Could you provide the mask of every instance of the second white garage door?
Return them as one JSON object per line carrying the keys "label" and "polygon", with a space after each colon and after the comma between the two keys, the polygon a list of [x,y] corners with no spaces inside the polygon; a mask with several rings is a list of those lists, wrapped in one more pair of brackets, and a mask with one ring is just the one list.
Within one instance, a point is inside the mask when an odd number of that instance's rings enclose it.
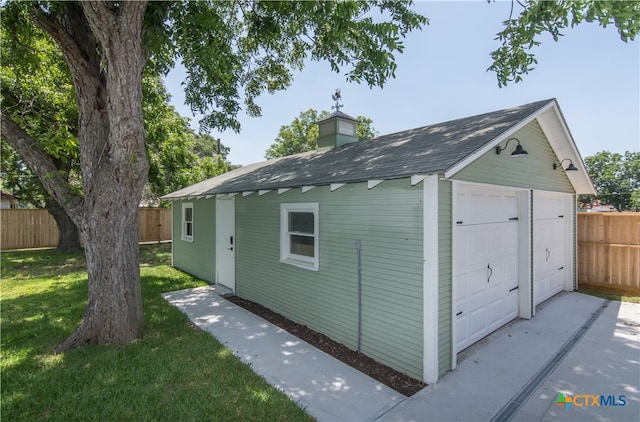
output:
{"label": "second white garage door", "polygon": [[534,192],[534,293],[536,305],[558,293],[564,289],[565,279],[570,270],[570,266],[567,260],[567,224],[570,224],[570,217],[567,212],[567,203],[568,199],[566,195],[546,192]]}
{"label": "second white garage door", "polygon": [[506,191],[482,187],[460,186],[457,195],[455,214],[456,218],[454,231],[455,241],[455,276],[456,350],[460,351],[469,346],[518,316],[518,211],[515,191]]}

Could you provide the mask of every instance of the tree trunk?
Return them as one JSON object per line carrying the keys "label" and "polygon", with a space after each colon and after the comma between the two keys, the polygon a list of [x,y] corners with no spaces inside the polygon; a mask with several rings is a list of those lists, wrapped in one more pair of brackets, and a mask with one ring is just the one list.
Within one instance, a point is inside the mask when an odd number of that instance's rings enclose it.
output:
{"label": "tree trunk", "polygon": [[105,343],[126,344],[139,336],[139,331],[143,323],[142,302],[140,285],[138,237],[137,229],[138,207],[131,202],[123,200],[124,189],[114,184],[102,190],[103,199],[96,202],[92,210],[88,210],[82,232],[85,248],[89,284],[88,303],[80,326],[69,338],[56,349],[57,353],[89,343]]}
{"label": "tree trunk", "polygon": [[142,73],[147,58],[141,44],[146,1],[118,2],[94,2],[59,2],[54,9],[36,3],[30,8],[37,25],[51,36],[59,46],[70,69],[76,93],[79,122],[78,136],[83,190],[83,197],[78,195],[56,168],[54,160],[41,149],[33,139],[4,113],[0,113],[1,132],[28,163],[45,187],[79,228],[84,243],[89,287],[88,303],[82,321],[74,333],[55,349],[57,353],[88,343],[108,343],[125,344],[138,337],[143,323],[137,227],[138,207],[148,172],[142,112]]}
{"label": "tree trunk", "polygon": [[78,252],[82,250],[80,239],[79,231],[77,226],[65,211],[63,207],[59,205],[57,201],[48,195],[45,201],[46,208],[56,222],[58,229],[58,242],[56,252],[61,253],[69,253]]}
{"label": "tree trunk", "polygon": [[139,204],[148,172],[142,112],[142,73],[146,59],[142,47],[142,25],[146,2],[124,2],[115,8],[108,2],[80,2],[86,23],[100,46],[101,60],[89,64],[93,66],[88,73],[85,66],[73,67],[73,60],[83,61],[82,57],[71,57],[71,64],[79,109],[79,143],[84,195],[83,219],[80,226],[85,248],[89,285],[89,300],[80,327],[55,350],[59,352],[88,343],[108,343],[125,344],[137,338],[143,323],[142,300],[140,282],[138,238],[137,225]]}
{"label": "tree trunk", "polygon": [[[108,343],[125,344],[138,337],[143,320],[140,280],[137,224],[139,203],[148,172],[142,113],[142,72],[147,59],[142,47],[142,31],[146,1],[114,2],[59,2],[54,16],[45,8],[33,8],[37,25],[52,36],[59,46],[71,71],[78,105],[79,127],[78,134],[83,191],[82,201],[64,201],[69,195],[69,187],[63,186],[56,172],[51,170],[51,159],[35,153],[32,158],[41,165],[36,167],[46,188],[50,189],[80,229],[84,245],[88,276],[89,297],[83,318],[75,332],[55,350],[60,352],[89,343]],[[33,142],[22,138],[25,154],[33,150]],[[3,116],[3,128],[15,129]]]}

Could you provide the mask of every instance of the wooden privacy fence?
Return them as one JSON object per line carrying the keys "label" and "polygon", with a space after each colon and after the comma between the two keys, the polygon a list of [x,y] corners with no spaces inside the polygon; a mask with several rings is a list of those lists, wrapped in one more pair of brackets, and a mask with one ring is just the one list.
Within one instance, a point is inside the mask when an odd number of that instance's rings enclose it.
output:
{"label": "wooden privacy fence", "polygon": [[[46,209],[1,209],[0,214],[0,249],[4,250],[49,247],[56,247],[58,239],[58,230],[55,221]],[[170,209],[148,208],[141,208],[139,212],[138,225],[139,242],[151,242],[170,241],[172,237],[172,218]]]}
{"label": "wooden privacy fence", "polygon": [[577,227],[578,233],[578,273],[579,287],[592,288],[609,292],[636,295],[640,295],[640,213],[578,213]]}

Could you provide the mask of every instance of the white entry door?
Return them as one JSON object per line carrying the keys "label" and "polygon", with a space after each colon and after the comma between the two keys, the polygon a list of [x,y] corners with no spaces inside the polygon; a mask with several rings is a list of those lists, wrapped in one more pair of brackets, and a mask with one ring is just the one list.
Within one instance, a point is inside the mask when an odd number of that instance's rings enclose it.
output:
{"label": "white entry door", "polygon": [[457,194],[454,235],[455,235],[455,275],[456,351],[460,351],[471,345],[518,316],[518,213],[516,193],[511,191],[504,191],[482,187],[460,187]]}
{"label": "white entry door", "polygon": [[216,197],[216,283],[221,284],[232,289],[235,293],[235,252],[236,248],[235,229],[235,197],[224,197]]}
{"label": "white entry door", "polygon": [[567,199],[566,195],[543,192],[534,192],[534,290],[535,304],[537,305],[563,290],[565,286],[565,280],[570,268],[567,261],[567,225],[571,220],[566,211]]}

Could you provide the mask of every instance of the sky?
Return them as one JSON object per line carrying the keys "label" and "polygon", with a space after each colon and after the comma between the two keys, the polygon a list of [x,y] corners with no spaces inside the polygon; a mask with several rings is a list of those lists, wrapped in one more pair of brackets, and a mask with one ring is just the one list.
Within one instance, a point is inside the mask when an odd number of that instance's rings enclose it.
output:
{"label": "sky", "polygon": [[[557,43],[549,36],[541,37],[542,44],[533,51],[538,61],[537,68],[525,76],[522,82],[499,88],[495,74],[486,70],[491,64],[490,53],[500,46],[495,35],[503,29],[502,22],[509,17],[511,1],[486,2],[480,1],[417,1],[413,8],[428,18],[430,23],[421,30],[410,33],[405,40],[405,52],[396,55],[397,63],[396,78],[388,81],[383,89],[345,82],[344,73],[334,74],[327,62],[309,62],[303,70],[295,73],[293,84],[287,89],[272,95],[264,94],[256,100],[262,108],[262,117],[256,118],[240,115],[241,133],[230,131],[209,133],[231,149],[228,159],[235,164],[248,164],[264,160],[264,153],[277,136],[281,126],[288,124],[303,111],[311,109],[331,111],[333,93],[339,88],[342,94],[342,111],[353,116],[363,115],[372,119],[374,128],[382,135],[552,98],[557,99],[578,148],[583,158],[604,150],[613,152],[640,151],[640,40],[624,43],[613,26],[603,28],[594,23],[585,23],[567,30]],[[185,78],[185,70],[177,67],[165,79],[174,106],[181,115],[192,118],[192,127],[197,130],[197,118],[184,103],[182,82]]]}

